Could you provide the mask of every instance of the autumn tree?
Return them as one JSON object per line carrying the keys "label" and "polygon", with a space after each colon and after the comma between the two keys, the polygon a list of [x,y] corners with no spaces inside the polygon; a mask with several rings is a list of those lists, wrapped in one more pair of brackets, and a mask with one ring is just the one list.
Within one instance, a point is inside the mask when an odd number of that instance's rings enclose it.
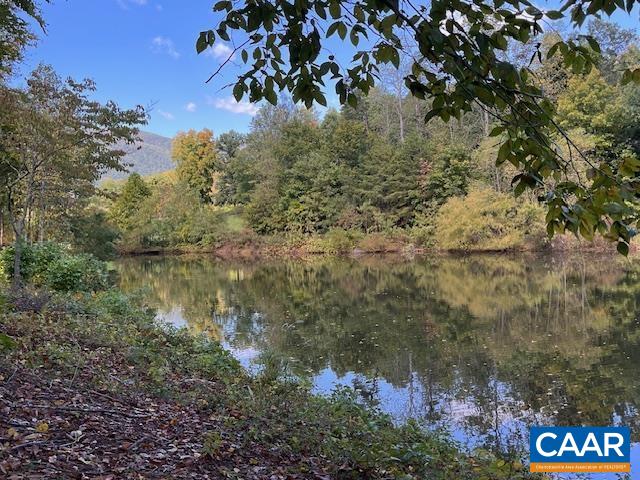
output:
{"label": "autumn tree", "polygon": [[172,142],[172,157],[177,166],[176,169],[179,179],[183,181],[198,192],[203,202],[213,202],[216,188],[215,182],[218,165],[218,154],[213,132],[207,129],[198,132],[194,130],[178,133]]}

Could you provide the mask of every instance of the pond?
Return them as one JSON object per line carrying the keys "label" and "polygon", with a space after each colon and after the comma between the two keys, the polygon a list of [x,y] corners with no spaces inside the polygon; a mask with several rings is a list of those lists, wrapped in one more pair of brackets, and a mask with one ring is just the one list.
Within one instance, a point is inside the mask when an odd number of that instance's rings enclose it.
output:
{"label": "pond", "polygon": [[[325,393],[342,384],[358,388],[364,400],[376,404],[400,423],[412,417],[429,428],[445,428],[465,445],[500,451],[527,450],[529,425],[631,425],[635,442],[640,434],[640,304],[640,262],[586,255],[557,258],[548,256],[481,256],[424,258],[408,260],[397,257],[346,259],[327,258],[246,262],[184,257],[146,257],[121,259],[116,264],[122,289],[132,292],[142,288],[162,319],[222,341],[247,368],[259,368],[260,362],[281,362],[291,374],[309,376],[317,392]],[[639,458],[637,445],[633,450],[634,459]]]}

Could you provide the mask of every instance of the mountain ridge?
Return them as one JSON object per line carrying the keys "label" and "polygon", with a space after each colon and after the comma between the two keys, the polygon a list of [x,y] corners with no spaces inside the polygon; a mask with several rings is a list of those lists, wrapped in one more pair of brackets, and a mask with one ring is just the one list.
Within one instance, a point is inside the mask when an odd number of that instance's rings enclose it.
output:
{"label": "mountain ridge", "polygon": [[133,145],[119,144],[115,147],[121,149],[128,153],[123,157],[122,162],[126,167],[128,171],[123,171],[109,170],[103,174],[102,180],[111,179],[116,180],[125,179],[132,173],[137,173],[143,176],[156,174],[168,171],[174,169],[175,165],[171,158],[171,145],[172,139],[151,132],[141,131],[139,134],[140,140]]}

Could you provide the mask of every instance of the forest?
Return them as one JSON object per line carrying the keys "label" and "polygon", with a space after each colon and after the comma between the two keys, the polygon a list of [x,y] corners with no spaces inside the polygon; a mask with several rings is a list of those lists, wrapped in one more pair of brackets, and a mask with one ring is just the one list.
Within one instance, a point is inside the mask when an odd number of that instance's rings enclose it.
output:
{"label": "forest", "polygon": [[[545,478],[528,471],[525,436],[506,438],[503,425],[621,423],[631,427],[637,440],[637,285],[640,272],[630,259],[640,221],[640,40],[636,31],[600,16],[638,12],[636,0],[569,0],[559,10],[542,10],[527,1],[434,0],[427,5],[390,1],[295,0],[282,2],[218,2],[211,6],[217,23],[198,34],[195,20],[190,58],[168,37],[151,35],[144,47],[126,49],[108,37],[103,44],[134,60],[141,50],[148,67],[162,64],[163,76],[143,73],[173,93],[168,74],[188,75],[176,62],[213,57],[218,63],[202,82],[218,81],[229,63],[243,70],[227,84],[235,107],[249,105],[252,120],[244,132],[187,127],[176,133],[171,147],[175,169],[152,176],[129,172],[126,156],[157,118],[176,120],[154,104],[132,105],[125,73],[117,71],[115,101],[93,80],[68,77],[54,61],[31,65],[29,55],[51,39],[44,12],[96,7],[92,2],[61,7],[48,0],[0,0],[0,476],[9,478],[476,479],[506,480]],[[97,24],[116,12],[123,25],[146,26],[166,9],[188,9],[154,2],[120,0],[93,10]],[[385,408],[377,388],[412,398],[418,391],[429,414],[399,418]],[[556,251],[617,250],[620,255],[557,261]],[[338,37],[355,50],[347,68],[329,49]],[[52,16],[62,30],[78,33],[65,16]],[[126,24],[142,8],[145,22]],[[126,174],[125,180],[106,179],[107,172]],[[165,15],[165,28],[184,19]],[[480,431],[483,441],[475,444],[469,431]],[[328,390],[318,390],[317,379],[330,383]]]}
{"label": "forest", "polygon": [[[70,242],[79,250],[107,257],[117,251],[184,250],[212,250],[226,247],[259,250],[287,249],[313,253],[379,252],[430,249],[453,250],[535,250],[551,248],[545,209],[538,204],[545,191],[512,193],[517,169],[507,161],[497,161],[501,130],[487,113],[479,108],[448,124],[439,119],[423,123],[430,105],[410,95],[403,83],[404,72],[389,68],[383,85],[361,98],[357,105],[322,111],[299,107],[283,96],[278,106],[263,105],[253,119],[248,135],[232,131],[215,134],[209,130],[181,132],[173,139],[174,172],[145,177],[134,174],[126,181],[98,181],[100,169],[113,168],[120,152],[104,149],[85,168],[68,168],[69,158],[49,158],[33,172],[36,189],[23,198],[20,232],[31,242],[46,240]],[[594,19],[587,28],[601,45],[596,67],[589,74],[575,74],[555,58],[533,64],[536,81],[557,106],[557,121],[587,157],[577,158],[567,176],[577,179],[590,176],[590,158],[608,158],[634,167],[640,153],[640,88],[634,83],[620,84],[623,69],[640,61],[637,34],[612,23]],[[32,74],[25,108],[38,106],[38,89],[81,100],[82,93],[60,83],[54,73],[43,67]],[[9,209],[12,191],[6,191],[2,208],[2,242],[10,242]],[[108,111],[108,122],[142,122],[141,112]],[[530,61],[527,45],[506,52],[513,63]],[[73,195],[61,197],[59,185],[77,184]],[[555,32],[540,39],[542,45],[553,45],[557,40]],[[116,140],[115,135],[101,140],[93,136],[92,143]],[[117,134],[132,140],[134,130]],[[584,224],[581,233],[593,238]]]}

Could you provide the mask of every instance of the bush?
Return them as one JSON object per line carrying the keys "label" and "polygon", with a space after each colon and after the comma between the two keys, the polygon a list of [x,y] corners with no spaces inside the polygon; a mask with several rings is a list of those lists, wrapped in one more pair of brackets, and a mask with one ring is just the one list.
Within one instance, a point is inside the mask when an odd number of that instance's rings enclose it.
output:
{"label": "bush", "polygon": [[[66,246],[54,243],[43,243],[34,245],[23,245],[21,274],[25,282],[38,286],[43,286],[58,291],[85,291],[89,292],[105,289],[108,284],[108,277],[105,263],[88,254],[73,255]],[[6,278],[12,278],[14,271],[13,266],[15,251],[14,246],[6,248],[0,252],[0,270]]]}
{"label": "bush", "polygon": [[456,197],[449,200],[440,210],[436,218],[435,230],[437,246],[444,250],[483,251],[498,251],[529,248],[541,245],[544,237],[544,220],[542,208],[536,204],[525,200],[517,200],[511,195],[500,193],[487,188],[475,188],[465,197]]}
{"label": "bush", "polygon": [[386,235],[381,233],[372,233],[365,236],[358,243],[357,248],[363,252],[368,253],[398,252],[403,249],[404,241],[405,239],[394,237],[390,235]]}
{"label": "bush", "polygon": [[330,255],[345,254],[353,250],[359,237],[361,237],[361,233],[353,231],[340,229],[331,229],[323,236],[311,238],[305,245],[305,250],[309,253],[325,254]]}
{"label": "bush", "polygon": [[[30,282],[40,284],[44,283],[44,277],[49,266],[55,259],[67,254],[67,249],[62,245],[55,243],[42,243],[34,245],[23,244],[21,256],[21,273],[24,280]],[[6,278],[12,278],[14,273],[14,264],[15,246],[8,246],[0,252],[0,270]]]}
{"label": "bush", "polygon": [[45,284],[50,288],[57,291],[86,291],[88,292],[101,290],[107,287],[108,283],[107,281],[108,277],[105,264],[89,254],[83,254],[81,255],[65,255],[55,259],[51,262],[46,272],[45,279]]}

